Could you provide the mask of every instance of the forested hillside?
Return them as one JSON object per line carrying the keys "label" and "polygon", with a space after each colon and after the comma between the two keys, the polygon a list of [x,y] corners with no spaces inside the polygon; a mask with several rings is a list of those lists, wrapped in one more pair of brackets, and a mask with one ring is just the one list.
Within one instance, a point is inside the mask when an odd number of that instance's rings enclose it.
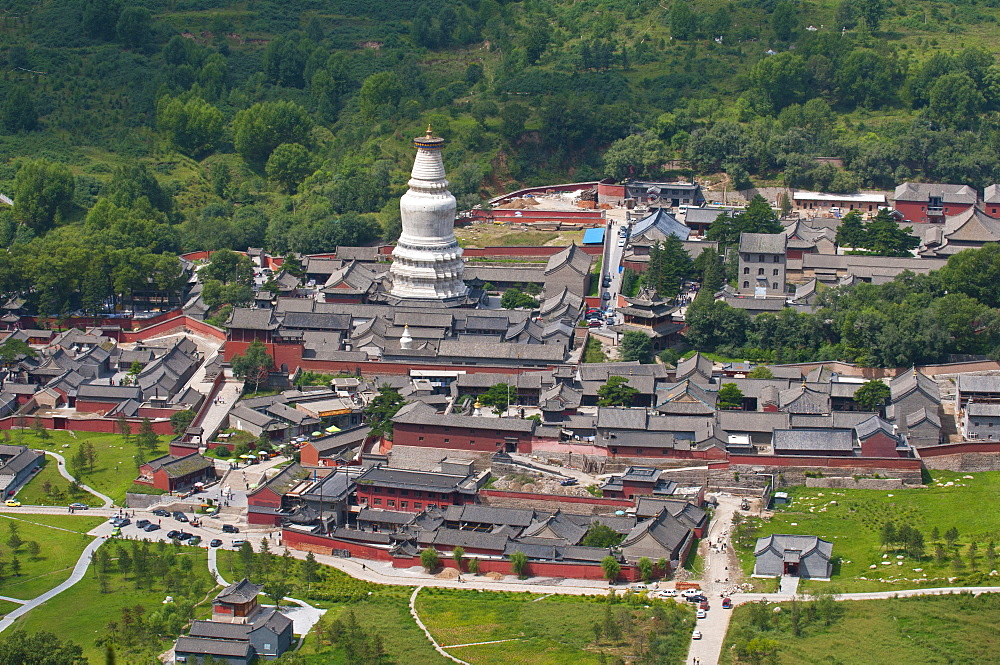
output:
{"label": "forested hillside", "polygon": [[[839,191],[890,186],[903,179],[936,179],[982,186],[1000,178],[1000,75],[992,52],[1000,9],[983,4],[855,0],[833,2],[603,0],[499,2],[495,0],[228,2],[221,0],[8,0],[1,15],[0,192],[16,199],[15,208],[0,210],[0,242],[12,250],[0,258],[0,292],[21,292],[45,314],[101,309],[155,277],[158,288],[173,289],[165,257],[186,250],[262,246],[274,252],[331,250],[339,245],[394,239],[398,231],[398,203],[413,154],[408,140],[429,125],[451,142],[445,156],[453,191],[464,206],[519,183],[536,184],[610,176],[662,176],[668,163],[691,175],[727,174],[738,188],[754,180]],[[842,157],[845,169],[813,161],[816,156]]]}

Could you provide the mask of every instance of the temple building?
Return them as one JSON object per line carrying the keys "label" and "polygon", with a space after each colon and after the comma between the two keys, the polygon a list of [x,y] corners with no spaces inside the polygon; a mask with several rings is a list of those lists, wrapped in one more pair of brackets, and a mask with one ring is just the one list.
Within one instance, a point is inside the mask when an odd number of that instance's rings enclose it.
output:
{"label": "temple building", "polygon": [[463,281],[464,261],[454,233],[456,200],[449,190],[441,154],[445,139],[433,136],[429,126],[426,135],[413,140],[417,153],[411,173],[409,188],[400,201],[402,233],[392,254],[393,262],[390,271],[391,287],[388,300],[394,304],[460,306],[468,304],[468,288]]}

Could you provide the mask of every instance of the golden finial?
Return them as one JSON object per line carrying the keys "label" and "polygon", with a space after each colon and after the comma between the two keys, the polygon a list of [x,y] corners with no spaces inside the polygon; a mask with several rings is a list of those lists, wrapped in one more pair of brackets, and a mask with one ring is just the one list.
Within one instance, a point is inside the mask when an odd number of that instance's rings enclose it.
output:
{"label": "golden finial", "polygon": [[426,132],[426,138],[430,138],[434,136],[432,130],[431,125],[429,122]]}

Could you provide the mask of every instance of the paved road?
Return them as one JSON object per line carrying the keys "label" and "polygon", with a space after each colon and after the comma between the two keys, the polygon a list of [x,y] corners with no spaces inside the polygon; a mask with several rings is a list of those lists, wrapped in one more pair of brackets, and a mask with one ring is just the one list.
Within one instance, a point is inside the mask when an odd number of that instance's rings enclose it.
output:
{"label": "paved road", "polygon": [[[71,482],[78,482],[67,470],[65,458],[60,453],[45,450],[45,454],[52,456],[57,460],[57,467],[59,472],[63,477]],[[80,483],[81,488],[102,500],[105,508],[113,506],[114,502],[111,498],[103,494],[84,484]]]}
{"label": "paved road", "polygon": [[[229,370],[226,370],[226,378],[214,392],[208,395],[207,399],[211,400],[209,408],[197,424],[204,429],[203,441],[209,441],[223,425],[230,411],[238,400],[242,392],[243,381],[233,378]],[[218,401],[221,397],[222,403]]]}
{"label": "paved road", "polygon": [[[722,609],[720,596],[725,593],[729,585],[729,567],[733,566],[735,573],[735,559],[729,546],[729,530],[732,524],[732,517],[739,507],[740,499],[733,496],[721,495],[717,497],[718,505],[712,520],[708,534],[700,544],[704,567],[702,586],[703,594],[709,599],[710,607],[705,618],[697,620],[696,630],[701,632],[702,638],[698,640],[691,639],[687,662],[694,662],[695,658],[705,665],[710,665],[717,662],[728,627],[732,611]],[[720,546],[725,543],[725,550]]]}

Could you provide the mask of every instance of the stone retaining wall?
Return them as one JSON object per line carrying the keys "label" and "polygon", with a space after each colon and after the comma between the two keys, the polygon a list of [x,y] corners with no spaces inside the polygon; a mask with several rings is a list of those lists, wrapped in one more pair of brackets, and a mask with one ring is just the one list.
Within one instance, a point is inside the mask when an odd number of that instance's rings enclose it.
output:
{"label": "stone retaining wall", "polygon": [[899,478],[878,479],[870,478],[836,477],[825,477],[821,478],[806,478],[806,486],[818,488],[857,489],[892,490],[903,488],[903,481]]}
{"label": "stone retaining wall", "polygon": [[1000,454],[985,452],[983,453],[960,453],[923,458],[923,463],[928,469],[947,470],[958,472],[973,472],[996,471],[1000,470]]}

